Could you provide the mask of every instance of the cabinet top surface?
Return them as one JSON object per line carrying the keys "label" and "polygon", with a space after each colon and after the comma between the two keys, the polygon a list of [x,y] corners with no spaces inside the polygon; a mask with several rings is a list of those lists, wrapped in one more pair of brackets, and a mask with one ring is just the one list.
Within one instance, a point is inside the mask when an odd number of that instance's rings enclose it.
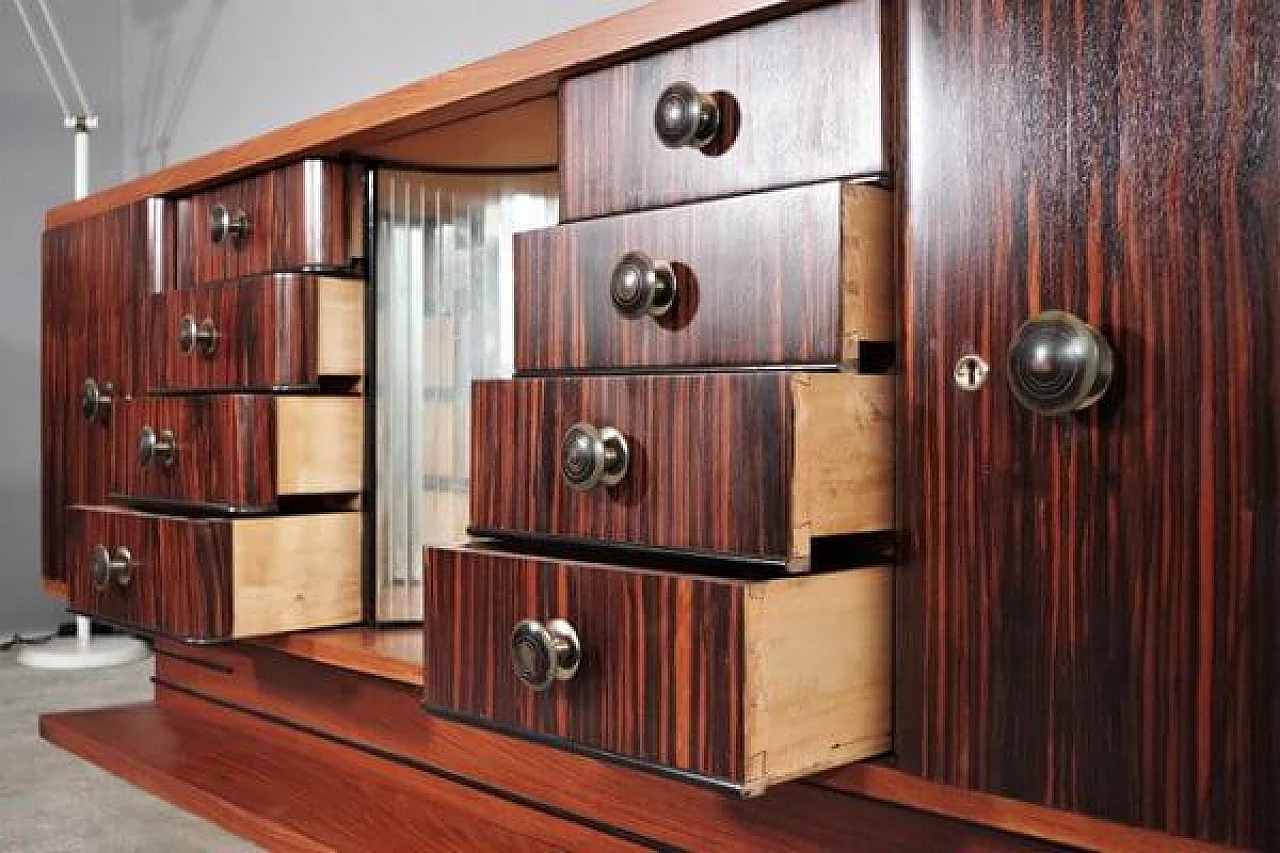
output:
{"label": "cabinet top surface", "polygon": [[554,93],[564,78],[659,49],[726,31],[761,20],[819,4],[820,0],[655,0],[644,6],[364,99],[97,192],[83,199],[49,209],[45,222],[47,228],[63,226],[145,198],[189,191],[304,156],[337,156]]}

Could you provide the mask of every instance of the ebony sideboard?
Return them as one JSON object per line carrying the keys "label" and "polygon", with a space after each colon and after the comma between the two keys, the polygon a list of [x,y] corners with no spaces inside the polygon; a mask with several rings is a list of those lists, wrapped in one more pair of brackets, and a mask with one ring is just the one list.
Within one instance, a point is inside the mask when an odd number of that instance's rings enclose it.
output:
{"label": "ebony sideboard", "polygon": [[[1280,182],[1275,72],[1280,10],[1272,0],[1234,4],[663,1],[161,171],[50,212],[43,246],[43,545],[45,585],[74,611],[156,639],[156,700],[144,706],[46,716],[45,736],[173,800],[279,849],[1122,850],[1280,850],[1280,581],[1277,577],[1280,392],[1275,380]],[[490,241],[480,220],[423,209],[409,222],[434,259],[469,221],[468,276],[492,262],[511,326],[474,329],[443,308],[429,329],[431,357],[481,338],[511,353],[510,369],[422,399],[466,412],[462,435],[428,417],[414,434],[423,447],[466,446],[467,530],[424,543],[414,572],[421,618],[381,619],[376,596],[387,439],[377,406],[390,386],[378,275],[388,242],[380,169],[522,187],[530,173],[556,176],[556,222]]]}

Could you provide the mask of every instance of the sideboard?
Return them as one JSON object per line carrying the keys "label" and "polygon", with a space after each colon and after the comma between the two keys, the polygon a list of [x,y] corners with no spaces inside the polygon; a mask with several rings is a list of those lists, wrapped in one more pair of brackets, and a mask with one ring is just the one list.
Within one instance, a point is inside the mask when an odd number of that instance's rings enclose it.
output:
{"label": "sideboard", "polygon": [[70,610],[155,640],[155,700],[141,705],[45,715],[43,736],[147,789],[274,849],[1101,850],[1142,851],[1280,850],[1280,515],[1280,378],[1280,155],[1276,76],[1280,7],[1274,0],[1009,4],[985,0],[658,0],[649,5],[202,156],[49,211],[43,245],[43,579]]}

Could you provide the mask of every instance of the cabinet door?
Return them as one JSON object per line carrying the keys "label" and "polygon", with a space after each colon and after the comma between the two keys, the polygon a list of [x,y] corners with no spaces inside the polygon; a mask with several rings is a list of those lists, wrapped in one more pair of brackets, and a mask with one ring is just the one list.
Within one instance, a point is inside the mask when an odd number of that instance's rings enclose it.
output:
{"label": "cabinet door", "polygon": [[79,558],[67,552],[66,506],[104,503],[120,461],[111,456],[111,429],[137,382],[142,332],[139,313],[142,294],[161,291],[170,275],[165,201],[149,200],[46,232],[43,238],[41,391],[42,513],[43,576],[51,582],[66,583],[68,560]]}
{"label": "cabinet door", "polygon": [[[897,747],[902,764],[932,779],[1190,836],[1255,845],[1277,844],[1275,794],[1280,779],[1280,518],[1277,513],[1280,449],[1280,146],[1274,76],[1280,3],[1268,0],[1213,4],[1133,2],[1005,4],[982,0],[913,0],[906,11],[906,137],[902,490],[910,557],[899,588]],[[1024,320],[1046,309],[1068,310],[1100,331],[1114,350],[1114,381],[1096,405],[1061,416],[1034,414],[1010,392],[1010,345]],[[1028,379],[1051,380],[1053,363],[1032,349],[1016,362]],[[984,386],[962,391],[981,372],[956,365],[969,352],[991,365]]]}

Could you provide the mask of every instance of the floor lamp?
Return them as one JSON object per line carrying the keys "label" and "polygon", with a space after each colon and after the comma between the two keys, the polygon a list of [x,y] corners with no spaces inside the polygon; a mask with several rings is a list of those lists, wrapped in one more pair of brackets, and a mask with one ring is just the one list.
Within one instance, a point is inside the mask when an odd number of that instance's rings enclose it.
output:
{"label": "floor lamp", "polygon": [[[81,199],[89,193],[90,132],[97,127],[98,117],[91,108],[45,0],[35,0],[40,10],[51,42],[61,62],[62,69],[77,97],[79,109],[73,111],[68,104],[57,76],[22,0],[12,0],[63,114],[64,126],[74,132],[74,199]],[[144,660],[150,655],[150,648],[145,642],[128,635],[92,636],[90,619],[85,616],[75,615],[76,633],[74,637],[57,637],[42,643],[23,643],[16,660],[22,665],[46,669],[85,669],[116,665]]]}

